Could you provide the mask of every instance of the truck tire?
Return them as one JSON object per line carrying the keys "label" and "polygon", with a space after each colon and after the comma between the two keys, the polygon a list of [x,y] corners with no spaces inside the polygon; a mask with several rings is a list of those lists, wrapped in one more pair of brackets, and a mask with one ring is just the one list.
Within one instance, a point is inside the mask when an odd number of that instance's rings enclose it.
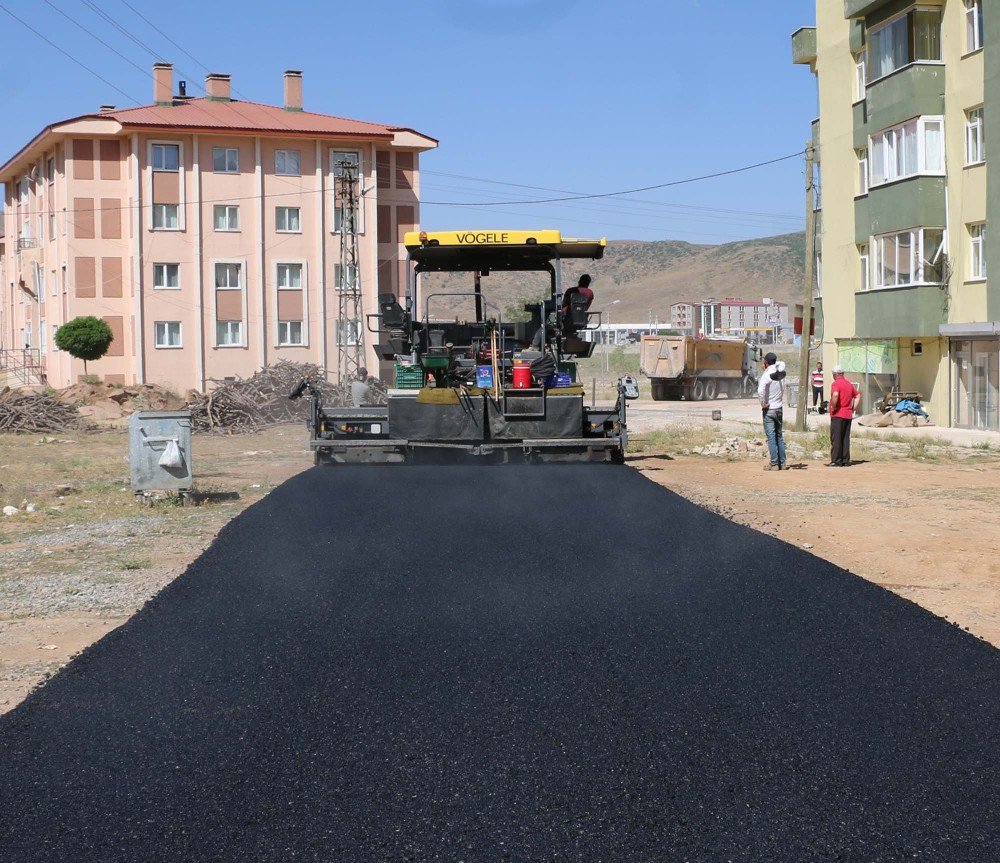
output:
{"label": "truck tire", "polygon": [[667,399],[667,387],[663,381],[656,379],[651,379],[651,393],[653,401],[662,401]]}
{"label": "truck tire", "polygon": [[718,392],[716,379],[707,379],[704,384],[705,390],[704,398],[707,400],[712,400],[716,399]]}
{"label": "truck tire", "polygon": [[691,388],[691,399],[697,401],[705,400],[705,382],[700,379],[696,379]]}

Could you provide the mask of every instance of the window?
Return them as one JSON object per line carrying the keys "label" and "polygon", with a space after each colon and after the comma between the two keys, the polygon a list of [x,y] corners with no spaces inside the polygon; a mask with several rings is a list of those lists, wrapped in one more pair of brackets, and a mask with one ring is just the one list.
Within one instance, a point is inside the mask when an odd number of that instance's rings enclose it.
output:
{"label": "window", "polygon": [[214,205],[214,227],[215,231],[239,231],[239,207],[235,205]]}
{"label": "window", "polygon": [[50,238],[54,240],[57,235],[57,218],[56,213],[52,212],[49,215],[49,232]]}
{"label": "window", "polygon": [[866,60],[866,69],[870,81],[877,80],[911,63],[919,61],[941,61],[940,33],[941,29],[941,8],[926,8],[916,7],[885,23],[872,28],[868,32],[868,52]]}
{"label": "window", "polygon": [[178,216],[179,212],[179,206],[175,204],[152,204],[153,226],[154,229],[171,230],[177,230],[179,226]]}
{"label": "window", "polygon": [[301,233],[300,207],[279,207],[276,208],[276,232]]}
{"label": "window", "polygon": [[353,233],[360,233],[364,231],[363,218],[363,209],[360,199],[362,185],[361,176],[360,153],[356,151],[346,151],[332,150],[330,153],[331,171],[335,179],[333,188],[334,212],[333,228],[335,232],[340,232],[342,228],[343,214],[344,209],[341,200],[341,184],[339,179],[343,174],[346,166],[352,166],[355,170],[356,181],[354,185],[356,206],[346,230],[351,231],[353,221]]}
{"label": "window", "polygon": [[152,167],[154,171],[179,171],[180,157],[179,158],[180,149],[178,144],[151,144],[151,155]]}
{"label": "window", "polygon": [[26,177],[19,182],[19,203],[22,205],[26,205],[29,198],[29,180]]}
{"label": "window", "polygon": [[942,278],[943,229],[918,228],[907,231],[875,237],[875,257],[874,268],[876,288],[891,288],[914,284],[939,284]]}
{"label": "window", "polygon": [[966,14],[966,31],[967,35],[966,46],[967,52],[972,52],[983,48],[983,0],[965,0]]}
{"label": "window", "polygon": [[865,292],[870,289],[870,262],[869,247],[866,243],[858,246],[860,271],[860,291]]}
{"label": "window", "polygon": [[55,339],[56,335],[59,325],[53,324],[52,326],[51,324],[52,343],[53,352],[59,352],[60,349]]}
{"label": "window", "polygon": [[873,135],[870,140],[870,186],[876,186],[919,174],[941,174],[944,170],[944,149],[943,120],[939,117],[933,118],[923,117]]}
{"label": "window", "polygon": [[237,290],[242,289],[242,265],[238,263],[215,263],[215,287],[218,289],[232,289]]}
{"label": "window", "polygon": [[40,354],[45,355],[48,351],[48,331],[46,325],[45,319],[40,319],[39,326],[39,335],[40,345],[39,343]]}
{"label": "window", "polygon": [[855,102],[866,99],[866,61],[865,54],[863,51],[854,55],[855,67]]}
{"label": "window", "polygon": [[343,284],[343,269],[341,264],[334,264],[334,285],[336,290],[341,291],[346,288],[351,289],[358,285],[358,269],[356,265],[348,267],[348,285]]}
{"label": "window", "polygon": [[154,277],[153,282],[154,289],[179,289],[179,264],[175,263],[154,263],[153,268]]}
{"label": "window", "polygon": [[225,148],[215,147],[213,150],[213,170],[217,173],[236,173],[239,171],[238,162],[238,150],[235,148]]}
{"label": "window", "polygon": [[224,347],[235,346],[242,346],[242,321],[217,321],[216,326],[216,346]]}
{"label": "window", "polygon": [[302,321],[278,321],[278,341],[279,345],[302,345]]}
{"label": "window", "polygon": [[155,348],[181,348],[181,323],[177,321],[158,321],[154,323],[155,331]]}
{"label": "window", "polygon": [[279,263],[277,266],[277,285],[278,289],[302,289],[302,264],[283,264]]}
{"label": "window", "polygon": [[46,175],[48,183],[50,184],[54,183],[55,177],[55,157],[48,157],[46,164]]}
{"label": "window", "polygon": [[338,319],[337,324],[337,344],[340,345],[354,346],[359,344],[360,322],[356,320],[348,320]]}
{"label": "window", "polygon": [[984,122],[983,107],[978,107],[967,111],[966,140],[967,147],[966,156],[966,165],[972,165],[981,163],[985,161],[984,133]]}
{"label": "window", "polygon": [[869,164],[868,149],[864,148],[857,151],[858,167],[858,192],[859,196],[863,196],[868,193],[869,179]]}
{"label": "window", "polygon": [[296,176],[301,176],[300,161],[300,151],[296,150],[277,150],[275,154],[275,173],[279,175]]}
{"label": "window", "polygon": [[46,286],[45,273],[39,268],[37,275],[37,296],[39,302],[44,302],[46,298]]}
{"label": "window", "polygon": [[985,279],[987,275],[986,246],[986,227],[984,223],[969,225],[970,245],[970,279]]}

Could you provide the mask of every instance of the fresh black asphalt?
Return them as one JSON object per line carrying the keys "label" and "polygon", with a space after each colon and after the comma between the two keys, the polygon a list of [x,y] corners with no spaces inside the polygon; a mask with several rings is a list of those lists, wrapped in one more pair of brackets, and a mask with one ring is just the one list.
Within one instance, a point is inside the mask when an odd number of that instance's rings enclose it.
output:
{"label": "fresh black asphalt", "polygon": [[[150,861],[629,861],[993,861],[1000,858],[1000,652],[911,604],[769,536],[729,523],[620,466],[314,468],[284,484],[229,525],[195,564],[130,622],[89,649],[0,722],[0,861],[85,862]],[[780,523],[782,515],[761,498],[762,519]]]}

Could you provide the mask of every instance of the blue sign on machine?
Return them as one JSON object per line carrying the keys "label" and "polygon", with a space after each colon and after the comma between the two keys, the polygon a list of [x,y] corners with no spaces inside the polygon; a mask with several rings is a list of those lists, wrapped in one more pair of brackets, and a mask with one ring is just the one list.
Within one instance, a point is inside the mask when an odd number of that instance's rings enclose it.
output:
{"label": "blue sign on machine", "polygon": [[484,389],[492,389],[494,386],[494,378],[492,366],[486,365],[479,365],[477,368],[477,378],[476,376],[477,387]]}

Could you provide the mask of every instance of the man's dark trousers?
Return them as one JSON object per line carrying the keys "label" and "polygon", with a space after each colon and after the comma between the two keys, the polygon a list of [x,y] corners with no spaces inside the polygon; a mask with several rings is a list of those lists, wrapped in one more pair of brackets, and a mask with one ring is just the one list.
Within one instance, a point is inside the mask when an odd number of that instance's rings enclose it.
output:
{"label": "man's dark trousers", "polygon": [[813,394],[813,408],[816,408],[818,404],[822,403],[822,398],[824,393],[824,389],[821,385],[820,387],[813,386],[812,390]]}
{"label": "man's dark trousers", "polygon": [[833,417],[831,421],[831,460],[835,465],[850,465],[850,435],[852,420],[847,418],[841,418]]}

